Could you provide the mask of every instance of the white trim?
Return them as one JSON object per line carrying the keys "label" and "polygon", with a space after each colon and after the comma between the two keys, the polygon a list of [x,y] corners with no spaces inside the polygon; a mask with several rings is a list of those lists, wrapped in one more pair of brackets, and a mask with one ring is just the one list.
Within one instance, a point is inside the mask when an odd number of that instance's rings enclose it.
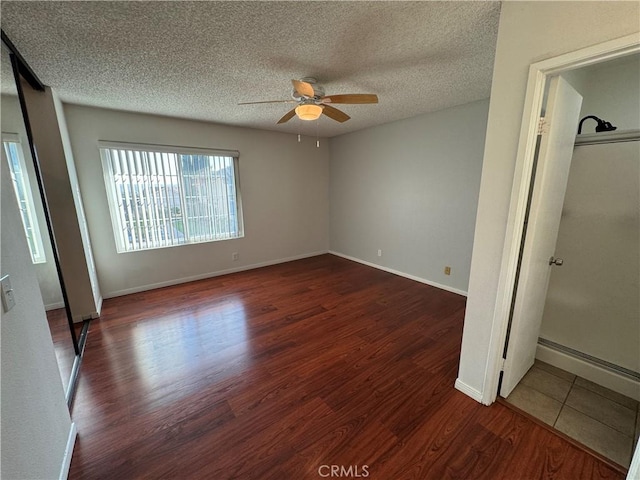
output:
{"label": "white trim", "polygon": [[68,477],[71,462],[75,443],[77,436],[77,429],[76,424],[72,421],[68,437],[67,444],[65,449],[59,476],[59,480],[66,480]]}
{"label": "white trim", "polygon": [[84,322],[85,320],[89,320],[99,318],[100,316],[99,312],[95,311],[94,311],[84,315],[74,315],[72,319],[73,323],[79,324]]}
{"label": "white trim", "polygon": [[274,265],[330,253],[326,250],[322,251],[318,251],[280,259],[271,260],[229,269],[222,270],[176,279],[119,290],[116,291],[103,293],[103,298],[107,299],[141,292],[190,282],[224,275]]}
{"label": "white trim", "polygon": [[530,109],[524,112],[516,161],[509,214],[496,300],[489,345],[489,356],[483,384],[483,404],[491,404],[496,398],[505,340],[517,267],[531,175],[534,159],[539,117],[544,97],[545,77],[531,65],[525,100],[525,105],[530,105]]}
{"label": "white trim", "polygon": [[2,142],[21,143],[21,141],[20,136],[16,133],[3,132],[5,131],[1,132],[1,136]]}
{"label": "white trim", "polygon": [[45,311],[49,311],[62,308],[65,306],[63,301],[59,301],[61,302],[56,302],[45,305]]}
{"label": "white trim", "polygon": [[[243,238],[244,233],[239,180],[239,157],[237,151],[223,153],[219,151],[194,148],[109,142],[98,141],[98,144],[115,244],[117,253],[126,253]],[[162,185],[166,191],[171,186],[174,192],[169,196],[174,199],[178,198],[177,207],[185,213],[188,209],[186,182],[186,174],[179,159],[180,155],[196,154],[219,158],[228,168],[233,167],[233,193],[230,195],[228,185],[223,189],[226,206],[227,227],[232,225],[228,220],[233,217],[231,203],[235,204],[236,229],[223,235],[214,228],[199,236],[189,232],[189,214],[181,215],[184,228],[182,241],[175,239],[173,233],[167,238],[157,238],[157,234],[147,234],[147,229],[140,229],[140,222],[151,221],[157,228],[161,224],[171,232],[175,229],[172,223],[176,217],[169,212],[168,220],[165,211],[171,203],[149,186],[153,183],[149,172],[141,174],[130,166],[133,157],[138,158],[139,153],[143,159],[147,153],[163,153],[161,160],[155,157],[147,160],[159,171],[164,169]],[[130,231],[128,239],[126,220],[127,214],[131,217],[129,221],[138,223],[137,234]],[[141,212],[130,205],[142,201],[146,202]],[[166,169],[170,170],[168,177],[173,180],[167,183]],[[215,187],[208,183],[205,190],[209,191]],[[148,197],[152,198],[151,204],[146,203]],[[213,209],[213,202],[209,202],[209,208]],[[132,188],[137,181],[139,188]],[[217,159],[214,165],[221,167]],[[144,176],[144,181],[140,182],[140,175]],[[138,180],[134,182],[133,176],[138,176]],[[141,233],[145,231],[146,242]],[[208,182],[215,181],[210,176]],[[131,188],[121,188],[129,184]],[[219,194],[218,201],[223,198]],[[123,169],[123,165],[130,165]]]}
{"label": "white trim", "polygon": [[482,403],[482,397],[483,397],[481,392],[471,387],[463,382],[458,378],[455,382],[455,388],[459,391],[470,397],[480,403]]}
{"label": "white trim", "polygon": [[467,292],[462,290],[435,282],[426,279],[393,269],[379,265],[354,257],[331,250],[328,253],[359,263],[409,279],[434,287],[460,295],[467,297]]}
{"label": "white trim", "polygon": [[621,38],[609,41],[535,63],[530,66],[514,174],[511,200],[501,264],[501,268],[489,343],[489,349],[482,389],[482,403],[491,404],[496,399],[502,356],[506,334],[520,246],[538,130],[538,121],[543,103],[545,85],[549,76],[635,53],[640,52],[640,34],[633,34]]}
{"label": "white trim", "polygon": [[640,32],[636,33],[598,44],[571,52],[532,64],[546,75],[552,75],[600,63],[640,52]]}
{"label": "white trim", "polygon": [[540,360],[586,379],[634,399],[640,402],[640,382],[599,366],[586,360],[572,356],[558,350],[539,344],[536,351],[536,358]]}
{"label": "white trim", "polygon": [[[3,146],[2,158],[7,157],[7,162],[11,176],[14,193],[19,205],[24,201],[26,214],[31,230],[31,235],[33,243],[27,241],[31,259],[33,264],[43,264],[47,261],[43,243],[41,231],[37,213],[36,205],[31,184],[33,179],[27,166],[23,148],[19,135],[6,133],[2,133],[2,140]],[[20,166],[21,174],[21,186],[23,191],[23,198],[21,198],[18,190],[15,186],[18,182],[14,168],[4,145],[6,143],[17,145],[16,146],[17,161]],[[26,239],[29,240],[29,234],[22,213],[21,220],[25,234]]]}
{"label": "white trim", "polygon": [[636,480],[640,479],[640,441],[638,441],[636,445],[635,451],[627,475],[626,480]]}
{"label": "white trim", "polygon": [[[98,318],[100,316],[103,300],[102,296],[99,296],[97,300],[97,307],[95,312],[90,312],[92,313],[88,316],[92,319]],[[45,311],[49,311],[62,308],[66,307],[62,300],[61,302],[56,302],[49,304],[45,305]],[[85,318],[78,317],[74,317],[73,321],[77,323],[83,322]]]}
{"label": "white trim", "polygon": [[[102,297],[99,297],[99,301],[97,311],[96,311],[84,316],[74,316],[72,320],[75,323],[81,323],[85,320],[90,318],[91,319],[99,318],[102,304]],[[49,311],[64,308],[65,306],[64,302],[58,302],[45,305],[45,311]]]}
{"label": "white trim", "polygon": [[640,140],[640,130],[626,130],[624,131],[603,132],[587,134],[581,134],[576,137],[575,145],[578,146],[611,143],[628,142]]}
{"label": "white trim", "polygon": [[103,298],[101,294],[99,294],[96,300],[96,309],[95,316],[92,316],[92,318],[97,318],[100,316],[103,303]]}

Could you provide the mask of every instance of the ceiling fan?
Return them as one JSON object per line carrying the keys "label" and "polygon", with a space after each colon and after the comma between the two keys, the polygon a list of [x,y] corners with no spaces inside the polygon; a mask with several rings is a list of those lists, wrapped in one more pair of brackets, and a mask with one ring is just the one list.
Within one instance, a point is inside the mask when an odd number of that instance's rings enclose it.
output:
{"label": "ceiling fan", "polygon": [[279,124],[287,122],[296,115],[302,120],[316,120],[323,114],[332,119],[341,123],[346,121],[350,118],[346,113],[328,104],[373,104],[378,103],[378,97],[374,94],[348,94],[326,95],[323,87],[317,84],[316,79],[307,77],[300,80],[291,80],[293,85],[292,100],[277,100],[239,103],[239,105],[273,103],[298,103],[296,107],[285,114],[277,123]]}

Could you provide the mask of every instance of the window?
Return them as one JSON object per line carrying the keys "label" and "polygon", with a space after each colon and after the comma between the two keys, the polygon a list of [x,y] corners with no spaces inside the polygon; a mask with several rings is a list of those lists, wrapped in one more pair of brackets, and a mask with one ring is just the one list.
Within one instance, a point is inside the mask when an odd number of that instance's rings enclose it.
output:
{"label": "window", "polygon": [[237,174],[238,152],[214,151],[191,148],[101,142],[99,146],[103,167],[116,243],[118,253],[243,237],[243,233]]}
{"label": "window", "polygon": [[2,133],[3,152],[6,157],[8,163],[12,181],[21,214],[22,222],[33,263],[45,263],[46,259],[36,214],[35,206],[20,139],[18,134]]}

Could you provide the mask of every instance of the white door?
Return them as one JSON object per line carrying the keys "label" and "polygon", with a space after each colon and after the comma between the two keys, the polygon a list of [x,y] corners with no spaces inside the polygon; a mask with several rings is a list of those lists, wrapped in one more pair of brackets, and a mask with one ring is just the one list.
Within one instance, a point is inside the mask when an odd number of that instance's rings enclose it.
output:
{"label": "white door", "polygon": [[507,397],[534,363],[537,344],[547,291],[551,268],[562,268],[550,265],[550,259],[554,254],[579,118],[582,98],[562,77],[554,77],[551,81],[548,100],[546,106],[546,129],[541,138],[528,221],[525,225],[526,231],[519,278],[514,306],[500,395]]}

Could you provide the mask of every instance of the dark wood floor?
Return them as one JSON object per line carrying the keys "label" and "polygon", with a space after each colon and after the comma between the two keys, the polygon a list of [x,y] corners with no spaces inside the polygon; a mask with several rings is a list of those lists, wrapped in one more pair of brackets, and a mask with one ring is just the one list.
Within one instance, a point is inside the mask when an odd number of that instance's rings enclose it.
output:
{"label": "dark wood floor", "polygon": [[465,298],[329,255],[104,301],[102,320],[92,322],[72,416],[80,431],[69,474],[72,479],[194,478],[199,479],[318,479],[332,471],[324,465],[341,465],[352,478],[395,479],[561,479],[623,478],[622,474],[523,416],[498,403],[486,408],[453,388],[458,366]]}
{"label": "dark wood floor", "polygon": [[[54,349],[63,384],[64,391],[67,390],[75,357],[75,352],[65,309],[61,308],[47,311],[46,314],[48,323],[54,346]],[[77,338],[79,338],[82,323],[75,324]]]}

